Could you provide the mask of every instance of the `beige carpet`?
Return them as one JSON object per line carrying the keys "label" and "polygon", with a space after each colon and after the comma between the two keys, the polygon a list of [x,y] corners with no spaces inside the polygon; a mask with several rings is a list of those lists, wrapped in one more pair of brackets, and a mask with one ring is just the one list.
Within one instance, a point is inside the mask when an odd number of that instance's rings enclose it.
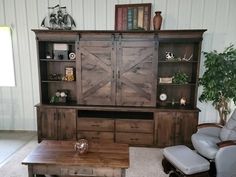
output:
{"label": "beige carpet", "polygon": [[[162,156],[162,152],[160,149],[156,148],[147,148],[135,147],[131,147],[130,150],[130,168],[126,170],[126,177],[167,177],[167,175],[162,171],[161,162]],[[5,165],[0,168],[0,177],[26,177],[28,176],[27,172],[27,168],[26,166],[21,164],[21,162],[27,155],[30,152],[37,146],[37,142],[35,138],[27,144],[14,154]]]}

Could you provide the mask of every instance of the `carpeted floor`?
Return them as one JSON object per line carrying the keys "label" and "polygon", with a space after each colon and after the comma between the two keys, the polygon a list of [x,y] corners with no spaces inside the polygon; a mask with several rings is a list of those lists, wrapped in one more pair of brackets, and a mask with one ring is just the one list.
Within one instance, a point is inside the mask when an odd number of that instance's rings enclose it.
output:
{"label": "carpeted floor", "polygon": [[35,137],[36,137],[36,132],[16,131],[0,131],[0,167],[4,164],[9,157],[26,144]]}
{"label": "carpeted floor", "polygon": [[[161,162],[162,156],[162,150],[157,148],[152,148],[134,147],[130,147],[130,168],[126,170],[126,177],[167,177],[167,176],[162,170]],[[15,153],[10,158],[1,168],[0,166],[0,177],[27,177],[27,168],[26,166],[21,164],[21,162],[27,155],[30,152],[37,146],[37,141],[35,136],[34,139],[29,142],[26,144]]]}

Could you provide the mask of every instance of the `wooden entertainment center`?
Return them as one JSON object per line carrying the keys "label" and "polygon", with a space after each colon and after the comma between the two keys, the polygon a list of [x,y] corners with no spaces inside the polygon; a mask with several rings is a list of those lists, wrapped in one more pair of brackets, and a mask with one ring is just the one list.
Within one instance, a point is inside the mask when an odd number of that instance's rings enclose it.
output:
{"label": "wooden entertainment center", "polygon": [[[136,146],[151,146],[162,147],[180,144],[191,145],[191,135],[195,132],[198,121],[198,114],[200,110],[196,107],[199,69],[200,61],[202,36],[205,30],[172,30],[150,31],[87,31],[33,30],[36,35],[40,84],[40,104],[36,105],[37,109],[38,138],[39,142],[45,139],[62,140],[75,140],[85,136],[89,141],[100,142],[108,142],[125,143]],[[55,102],[55,93],[63,91],[68,95],[66,101]],[[69,68],[74,71],[73,79],[69,81],[65,79],[65,68]],[[186,74],[187,81],[183,82],[177,81],[176,72]],[[185,101],[185,105],[180,105],[181,97]],[[75,59],[69,57],[70,53],[75,54]],[[160,96],[164,94],[166,98],[161,101]],[[167,53],[174,55],[168,59]]]}

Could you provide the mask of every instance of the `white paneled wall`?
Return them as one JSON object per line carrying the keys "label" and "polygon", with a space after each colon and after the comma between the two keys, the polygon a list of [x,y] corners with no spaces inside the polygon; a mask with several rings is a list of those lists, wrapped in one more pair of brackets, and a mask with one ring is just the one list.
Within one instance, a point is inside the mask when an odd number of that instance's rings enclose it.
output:
{"label": "white paneled wall", "polygon": [[[207,29],[204,38],[202,46],[204,51],[209,51],[215,49],[221,51],[231,43],[236,44],[236,0],[0,0],[0,25],[10,25],[12,28],[13,45],[15,69],[17,86],[12,88],[4,87],[0,87],[0,129],[13,130],[36,130],[36,114],[34,106],[39,102],[39,94],[36,46],[34,33],[30,30],[40,28],[41,20],[48,14],[47,7],[59,4],[67,7],[67,11],[72,15],[77,25],[76,29],[83,30],[114,30],[115,4],[136,3],[152,3],[152,14],[157,10],[162,11],[162,15],[164,19],[162,29]],[[200,122],[213,122],[217,120],[218,115],[214,108],[209,104],[199,102],[198,106],[201,110],[199,118]],[[204,58],[202,55],[200,74],[204,72],[203,62]],[[199,93],[201,92],[201,88],[199,88]]]}

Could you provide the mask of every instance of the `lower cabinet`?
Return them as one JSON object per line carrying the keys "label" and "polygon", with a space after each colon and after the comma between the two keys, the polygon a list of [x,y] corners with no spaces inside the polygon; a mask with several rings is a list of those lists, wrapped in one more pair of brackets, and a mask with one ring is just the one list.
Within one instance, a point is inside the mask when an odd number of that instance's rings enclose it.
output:
{"label": "lower cabinet", "polygon": [[37,114],[38,120],[37,118],[38,128],[38,140],[40,143],[43,139],[56,140],[76,140],[76,110],[74,109],[66,109],[52,108],[48,108],[38,107],[37,110]]}
{"label": "lower cabinet", "polygon": [[153,120],[149,120],[129,119],[117,119],[115,124],[116,126],[115,138],[116,142],[121,143],[126,143],[132,145],[153,145],[153,136],[154,124]]}
{"label": "lower cabinet", "polygon": [[38,134],[38,141],[40,142],[45,139],[52,140],[74,140],[84,138],[94,142],[125,143],[136,146],[147,146],[164,147],[182,144],[191,147],[191,135],[196,132],[198,121],[198,110],[151,110],[147,112],[132,112],[128,110],[122,111],[115,110],[110,111],[102,110],[100,111],[80,110],[76,108],[60,108],[59,106],[55,107],[39,106],[37,108]]}
{"label": "lower cabinet", "polygon": [[82,117],[84,118],[78,117],[77,122],[77,135],[78,139],[83,138],[85,138],[89,140],[89,141],[98,142],[114,142],[114,121],[113,119],[105,118],[88,118]]}
{"label": "lower cabinet", "polygon": [[191,135],[196,132],[198,121],[198,112],[173,112],[167,111],[165,112],[156,112],[155,115],[155,129],[156,145],[159,147],[173,146],[174,145],[183,144],[191,147]]}

